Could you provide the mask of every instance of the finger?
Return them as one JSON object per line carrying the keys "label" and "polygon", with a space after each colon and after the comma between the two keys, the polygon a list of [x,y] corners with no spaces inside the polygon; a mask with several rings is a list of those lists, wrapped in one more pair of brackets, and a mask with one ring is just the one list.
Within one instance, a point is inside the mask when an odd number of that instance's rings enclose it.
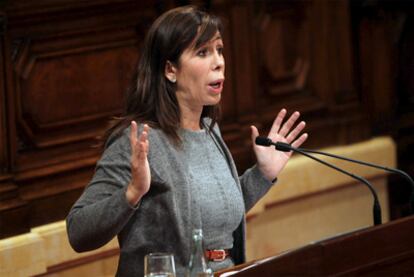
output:
{"label": "finger", "polygon": [[135,121],[131,121],[130,134],[130,142],[132,154],[132,156],[135,152],[136,148],[136,144],[138,140],[137,137],[137,133],[138,129],[137,124]]}
{"label": "finger", "polygon": [[137,138],[137,129],[138,131],[137,123],[135,121],[131,121],[130,136],[130,140],[131,142],[135,142]]}
{"label": "finger", "polygon": [[139,142],[138,146],[139,150],[136,152],[138,152],[137,155],[137,159],[141,165],[144,162],[147,157],[147,153],[146,149],[147,149],[145,142]]}
{"label": "finger", "polygon": [[149,146],[148,138],[149,126],[146,124],[144,124],[142,133],[140,134],[139,139],[139,151],[138,155],[140,159],[146,158],[146,154],[148,153],[148,144]]}
{"label": "finger", "polygon": [[279,132],[280,127],[287,112],[287,110],[283,108],[278,114],[273,123],[270,131],[268,136],[271,137],[271,134],[275,134]]}
{"label": "finger", "polygon": [[256,136],[257,138],[259,135],[258,129],[253,125],[251,127],[250,125],[251,131],[251,137],[253,145],[255,145]]}
{"label": "finger", "polygon": [[302,121],[292,130],[286,138],[287,142],[287,143],[291,143],[292,141],[296,139],[296,138],[305,127],[306,125],[307,124],[303,121]]}
{"label": "finger", "polygon": [[298,111],[295,111],[285,123],[282,127],[279,132],[279,136],[280,135],[284,137],[288,134],[290,130],[298,118],[299,118],[300,114]]}
{"label": "finger", "polygon": [[145,142],[146,141],[148,137],[149,127],[147,124],[144,124],[143,127],[143,129],[140,135],[138,140],[141,142]]}
{"label": "finger", "polygon": [[301,146],[307,139],[308,138],[308,134],[306,133],[305,133],[301,135],[298,139],[294,141],[291,145],[296,148]]}
{"label": "finger", "polygon": [[131,164],[132,172],[135,172],[138,167],[137,156],[138,147],[137,144],[138,140],[137,136],[138,128],[137,124],[135,121],[131,121],[130,132],[130,137],[129,135],[131,149],[131,153],[130,160]]}
{"label": "finger", "polygon": [[150,128],[148,124],[144,124],[143,127],[143,131],[145,131],[148,135]]}

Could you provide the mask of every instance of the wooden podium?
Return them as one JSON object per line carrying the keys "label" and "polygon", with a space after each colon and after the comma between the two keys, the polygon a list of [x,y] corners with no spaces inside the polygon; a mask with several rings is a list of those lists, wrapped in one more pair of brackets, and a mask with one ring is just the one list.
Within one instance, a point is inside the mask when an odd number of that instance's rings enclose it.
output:
{"label": "wooden podium", "polygon": [[316,242],[300,248],[282,253],[276,256],[250,262],[216,273],[215,276],[272,276],[325,276],[329,275],[370,276],[414,276],[414,215],[381,225],[351,232]]}

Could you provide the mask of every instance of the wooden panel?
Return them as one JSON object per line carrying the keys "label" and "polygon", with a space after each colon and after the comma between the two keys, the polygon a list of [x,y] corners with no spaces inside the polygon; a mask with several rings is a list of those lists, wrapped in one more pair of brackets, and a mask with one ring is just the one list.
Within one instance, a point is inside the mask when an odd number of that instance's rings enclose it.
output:
{"label": "wooden panel", "polygon": [[[402,169],[409,173],[411,177],[414,176],[414,160],[412,154],[414,151],[414,56],[413,52],[414,42],[414,7],[412,4],[410,9],[405,9],[405,14],[400,15],[399,19],[405,19],[403,25],[398,33],[400,36],[398,40],[400,42],[398,46],[399,50],[398,57],[399,64],[395,66],[397,67],[398,76],[395,81],[397,89],[396,93],[397,98],[396,119],[397,124],[392,126],[397,129],[394,133],[396,133],[396,140],[398,144],[398,161]],[[396,178],[392,184],[393,202],[396,204],[393,213],[395,218],[409,214],[408,199],[412,189],[406,180]],[[393,98],[394,94],[389,97]],[[399,20],[395,23],[398,24]]]}
{"label": "wooden panel", "polygon": [[310,45],[314,35],[311,22],[314,11],[310,10],[311,2],[307,1],[296,1],[290,3],[286,1],[278,2],[269,2],[261,1],[261,5],[254,6],[254,19],[257,38],[253,56],[257,57],[256,62],[256,74],[257,82],[254,90],[260,112],[259,119],[265,126],[270,126],[278,110],[283,107],[287,107],[290,111],[300,109],[302,113],[320,111],[326,107],[321,95],[323,90],[317,87],[312,87],[309,78],[311,73],[317,71],[316,65],[311,62],[312,55]]}
{"label": "wooden panel", "polygon": [[414,220],[412,216],[400,220],[369,228],[362,229],[339,235],[320,241],[315,242],[303,247],[282,253],[278,255],[264,259],[246,263],[217,273],[216,277],[227,271],[235,271],[233,276],[305,276],[332,276],[409,276],[413,275],[414,258],[412,229],[414,228]]}
{"label": "wooden panel", "polygon": [[[414,176],[414,163],[412,156],[414,149],[414,88],[413,83],[414,69],[414,59],[412,50],[414,38],[414,7],[411,2],[396,0],[392,4],[385,1],[381,1],[367,5],[352,1],[353,19],[355,28],[354,32],[358,39],[359,61],[362,97],[365,106],[370,116],[372,132],[376,134],[392,134],[398,146],[398,167],[407,172],[410,176]],[[391,215],[393,219],[410,214],[408,200],[412,190],[411,186],[402,178],[393,175],[390,181],[390,193]]]}
{"label": "wooden panel", "polygon": [[[30,227],[65,218],[70,208],[90,179],[97,159],[100,154],[96,139],[107,127],[108,119],[120,113],[123,102],[123,95],[131,79],[145,32],[157,14],[156,6],[150,1],[143,2],[127,0],[73,1],[64,0],[52,1],[45,0],[36,2],[18,1],[7,3],[3,17],[8,23],[1,41],[2,86],[1,91],[0,138],[10,143],[0,143],[0,173],[7,169],[7,174],[0,177],[2,205],[0,209],[1,221],[8,222],[8,229],[2,228],[1,236],[27,231]],[[30,217],[27,212],[30,207]]]}
{"label": "wooden panel", "polygon": [[370,116],[373,123],[374,132],[380,133],[390,128],[392,124],[391,120],[392,116],[393,103],[392,99],[393,89],[393,80],[387,77],[392,75],[391,58],[391,44],[385,43],[388,39],[387,38],[386,22],[371,18],[364,18],[360,25],[360,34],[361,68],[362,73],[361,77],[362,89],[366,92],[367,102]]}
{"label": "wooden panel", "polygon": [[27,202],[22,200],[18,192],[18,187],[13,182],[13,176],[10,171],[11,169],[10,150],[11,152],[10,140],[9,140],[11,133],[8,127],[9,125],[7,114],[8,109],[6,92],[8,83],[8,72],[7,51],[5,45],[5,35],[6,27],[5,16],[0,12],[0,225],[1,227],[0,238],[17,233],[21,233],[29,231]]}
{"label": "wooden panel", "polygon": [[[137,59],[137,43],[143,36],[143,32],[136,36],[134,29],[120,28],[73,33],[66,35],[43,37],[38,40],[25,38],[15,58],[16,100],[16,109],[17,125],[19,132],[20,147],[16,165],[18,171],[39,167],[44,164],[51,164],[56,156],[52,155],[56,150],[56,146],[60,146],[59,150],[72,151],[67,144],[95,138],[106,126],[106,122],[111,115],[119,114],[123,100],[122,96],[130,80],[130,75]],[[35,158],[40,155],[44,157],[38,163]],[[89,153],[91,145],[83,145]],[[96,151],[91,153],[96,156]]]}
{"label": "wooden panel", "polygon": [[237,108],[237,118],[223,126],[224,137],[230,146],[240,169],[244,169],[254,161],[251,151],[251,146],[249,125],[255,124],[263,135],[267,132],[279,110],[284,107],[290,111],[299,110],[308,124],[307,131],[312,134],[307,144],[308,147],[319,147],[332,144],[345,144],[369,138],[368,117],[359,98],[356,84],[354,80],[353,56],[350,26],[350,16],[347,1],[316,1],[242,1],[225,8],[228,13],[233,44],[231,44],[233,77],[233,103],[223,103],[225,108],[231,104]]}
{"label": "wooden panel", "polygon": [[5,93],[6,89],[6,78],[5,73],[6,75],[4,56],[4,42],[5,20],[5,16],[0,13],[0,175],[8,171],[8,141],[6,129],[7,124],[6,102],[6,97]]}
{"label": "wooden panel", "polygon": [[[122,31],[116,29],[100,33],[100,38],[91,39],[91,33],[76,36],[83,43],[90,43],[90,45],[73,45],[71,41],[64,41],[62,46],[54,37],[40,42],[31,40],[31,45],[26,45],[22,50],[23,55],[16,58],[17,98],[18,123],[24,133],[24,141],[36,148],[43,148],[82,140],[96,136],[96,121],[100,121],[120,112],[123,101],[123,94],[130,79],[130,75],[137,59],[136,39],[133,30]],[[99,41],[109,39],[111,41]]]}
{"label": "wooden panel", "polygon": [[234,71],[235,77],[234,82],[234,89],[237,96],[233,104],[237,106],[238,110],[237,113],[239,118],[244,115],[252,113],[255,106],[255,100],[252,93],[253,87],[252,70],[254,70],[250,54],[252,53],[251,49],[252,35],[250,31],[249,22],[245,19],[250,17],[249,10],[246,1],[242,1],[237,5],[231,6],[231,21],[233,33],[232,34],[232,40],[235,42],[231,50],[235,58],[234,65]]}
{"label": "wooden panel", "polygon": [[263,5],[256,7],[255,16],[257,43],[258,80],[258,85],[260,85],[262,100],[266,101],[268,97],[280,97],[289,96],[296,93],[303,93],[309,77],[310,53],[309,41],[311,35],[309,21],[306,14],[308,9],[306,2],[297,2],[291,5],[281,4],[275,3]]}
{"label": "wooden panel", "polygon": [[[10,27],[12,36],[14,75],[15,85],[12,89],[15,102],[15,115],[17,119],[13,122],[18,131],[15,137],[19,147],[14,154],[14,178],[19,188],[19,197],[30,203],[32,213],[29,222],[30,226],[35,226],[64,218],[72,204],[79,196],[83,188],[88,182],[93,172],[93,168],[101,150],[92,146],[96,143],[95,138],[106,128],[109,117],[118,114],[122,103],[122,94],[130,80],[130,75],[138,57],[138,47],[144,35],[143,27],[144,21],[149,19],[148,15],[132,10],[135,16],[144,15],[134,22],[118,22],[103,27],[96,18],[94,10],[90,10],[91,20],[89,24],[74,20],[71,24],[82,24],[82,29],[66,30],[68,22],[57,26],[58,34],[54,32],[49,33],[35,25],[30,34],[19,37],[21,31],[15,26]],[[132,14],[124,13],[127,19]],[[58,202],[59,209],[53,209]],[[118,21],[122,14],[117,13]],[[82,10],[87,14],[88,10]]]}
{"label": "wooden panel", "polygon": [[0,227],[1,225],[0,233],[0,238],[2,238],[13,235],[30,231],[30,226],[29,222],[30,218],[28,202],[27,201],[23,201],[18,193],[18,187],[12,183],[11,175],[7,176],[3,175],[4,176],[0,176]]}
{"label": "wooden panel", "polygon": [[[341,136],[330,138],[336,142],[345,142],[349,124],[361,121],[363,114],[357,111],[361,106],[356,100],[356,90],[353,80],[353,75],[351,55],[351,43],[347,24],[349,24],[349,13],[346,7],[346,1],[261,1],[261,5],[255,5],[254,20],[257,33],[257,45],[253,56],[258,57],[256,61],[257,85],[254,90],[257,94],[258,103],[262,122],[267,126],[272,122],[276,111],[283,107],[300,110],[309,123],[308,127],[313,134],[313,144],[322,144],[315,141],[327,136],[323,129],[328,129],[334,127],[342,132]],[[337,42],[333,43],[333,36],[344,46],[338,51]],[[355,112],[352,119],[344,115],[344,111]]]}
{"label": "wooden panel", "polygon": [[132,69],[135,65],[138,55],[138,49],[148,24],[155,16],[154,10],[150,9],[152,2],[140,3],[133,1],[60,1],[39,1],[29,4],[24,1],[15,1],[7,6],[10,38],[10,42],[14,68],[14,79],[13,94],[17,128],[19,133],[15,136],[19,146],[14,152],[16,163],[16,170],[20,172],[25,170],[57,163],[56,156],[83,149],[93,156],[96,152],[89,149],[93,140],[89,144],[80,142],[95,138],[105,127],[108,117],[118,113],[122,104],[122,94],[129,82]]}

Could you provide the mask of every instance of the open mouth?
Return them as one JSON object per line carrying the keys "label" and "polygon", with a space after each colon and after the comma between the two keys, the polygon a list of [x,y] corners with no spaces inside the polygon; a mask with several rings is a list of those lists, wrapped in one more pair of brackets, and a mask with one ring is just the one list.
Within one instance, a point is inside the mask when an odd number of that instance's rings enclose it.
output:
{"label": "open mouth", "polygon": [[220,81],[216,82],[214,82],[209,84],[209,86],[210,86],[215,89],[217,89],[221,87],[222,82]]}
{"label": "open mouth", "polygon": [[211,88],[216,91],[222,90],[223,86],[224,79],[219,79],[217,80],[216,80],[208,84],[210,88]]}

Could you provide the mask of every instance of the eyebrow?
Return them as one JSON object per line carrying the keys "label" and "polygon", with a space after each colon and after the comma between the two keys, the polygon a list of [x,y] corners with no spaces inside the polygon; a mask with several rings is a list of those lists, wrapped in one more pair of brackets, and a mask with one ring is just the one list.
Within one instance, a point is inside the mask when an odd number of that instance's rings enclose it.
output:
{"label": "eyebrow", "polygon": [[219,33],[217,36],[210,40],[213,41],[218,40],[222,40],[222,37]]}
{"label": "eyebrow", "polygon": [[218,40],[222,40],[222,38],[221,34],[217,34],[217,35],[208,41],[204,43],[198,47],[196,49],[195,44],[194,45],[192,48],[195,52],[198,48],[199,49],[206,46],[208,44],[214,41]]}

